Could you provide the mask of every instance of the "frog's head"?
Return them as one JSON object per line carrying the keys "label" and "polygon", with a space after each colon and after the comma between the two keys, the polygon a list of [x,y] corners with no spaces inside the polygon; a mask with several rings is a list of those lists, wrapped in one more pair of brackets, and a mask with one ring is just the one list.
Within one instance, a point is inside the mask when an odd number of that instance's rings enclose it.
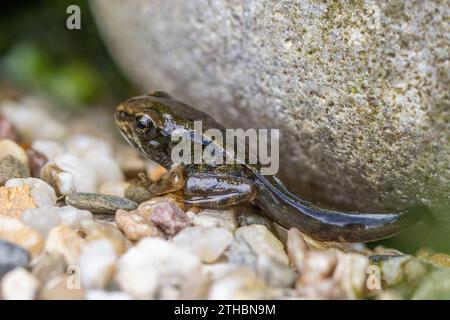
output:
{"label": "frog's head", "polygon": [[193,122],[197,120],[201,120],[207,128],[212,126],[217,128],[221,127],[213,119],[203,112],[198,111],[187,105],[174,99],[167,93],[160,91],[156,91],[149,94],[131,98],[119,105],[116,110],[115,115],[115,122],[125,139],[142,155],[153,160],[168,169],[172,165],[171,156],[171,149],[178,142],[172,142],[171,139],[173,132],[178,129],[184,129],[190,131],[194,130]]}
{"label": "frog's head", "polygon": [[167,168],[171,166],[170,152],[171,132],[167,131],[167,119],[170,114],[170,106],[174,101],[166,92],[153,92],[149,94],[131,98],[121,104],[116,108],[115,117],[115,122],[121,133],[128,143],[138,151],[142,155],[154,161]]}

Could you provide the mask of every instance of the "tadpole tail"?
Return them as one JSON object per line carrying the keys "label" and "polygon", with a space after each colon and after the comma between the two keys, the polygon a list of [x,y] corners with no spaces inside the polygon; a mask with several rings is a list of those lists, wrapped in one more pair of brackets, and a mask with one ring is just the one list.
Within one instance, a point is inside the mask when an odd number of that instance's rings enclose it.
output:
{"label": "tadpole tail", "polygon": [[393,236],[412,226],[422,219],[423,215],[430,212],[425,206],[419,205],[394,213],[375,213],[341,212],[318,208],[303,200],[291,192],[274,176],[258,176],[255,183],[258,190],[256,200],[258,205],[265,210],[266,214],[286,228],[294,227],[318,240],[327,241],[350,242],[369,242],[379,240]]}

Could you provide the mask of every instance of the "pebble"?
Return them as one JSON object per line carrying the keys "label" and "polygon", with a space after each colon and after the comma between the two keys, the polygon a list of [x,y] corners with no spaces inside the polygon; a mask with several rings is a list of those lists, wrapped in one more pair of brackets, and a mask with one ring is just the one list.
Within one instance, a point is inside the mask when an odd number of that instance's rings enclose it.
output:
{"label": "pebble", "polygon": [[4,140],[0,140],[0,159],[3,159],[5,156],[10,155],[16,159],[24,164],[28,164],[28,157],[24,149],[18,145],[15,141],[7,139],[2,139]]}
{"label": "pebble", "polygon": [[182,230],[173,238],[173,242],[178,246],[188,250],[198,256],[200,260],[206,263],[212,263],[216,261],[233,241],[233,235],[229,230],[216,227],[200,227],[189,227]]}
{"label": "pebble", "polygon": [[16,218],[20,217],[21,213],[25,210],[29,208],[35,208],[36,205],[32,198],[30,194],[30,189],[28,185],[12,188],[0,187],[0,216],[7,216]]}
{"label": "pebble", "polygon": [[233,233],[237,227],[237,221],[234,212],[231,210],[217,210],[205,209],[197,214],[193,217],[192,221],[195,226],[208,227],[218,227],[226,229]]}
{"label": "pebble", "polygon": [[30,169],[27,164],[20,161],[13,156],[8,154],[0,160],[0,185],[4,185],[8,180],[15,178],[26,178],[30,176]]}
{"label": "pebble", "polygon": [[257,258],[256,267],[256,271],[257,275],[261,277],[265,282],[267,284],[272,287],[285,288],[289,288],[293,286],[297,277],[294,271],[292,270],[286,265],[277,260],[272,257],[266,255],[262,255]]}
{"label": "pebble", "polygon": [[59,225],[51,230],[48,235],[45,245],[45,251],[49,253],[62,255],[65,259],[68,265],[72,265],[78,263],[83,242],[81,236],[74,231],[67,225]]}
{"label": "pebble", "polygon": [[61,139],[66,135],[67,131],[66,126],[62,123],[54,119],[49,112],[45,110],[45,102],[35,98],[25,97],[17,101],[4,101],[2,104],[2,112],[14,125],[23,138],[30,141],[38,138],[51,139]]}
{"label": "pebble", "polygon": [[25,249],[29,252],[32,257],[35,257],[41,252],[44,245],[44,240],[40,233],[31,228],[27,226],[19,220],[15,218],[0,215],[0,239],[13,243]]}
{"label": "pebble", "polygon": [[260,211],[251,206],[242,206],[237,213],[237,220],[239,227],[254,225],[262,225],[266,227],[272,233],[276,234],[273,222],[269,219],[259,213]]}
{"label": "pebble", "polygon": [[1,283],[1,289],[2,295],[5,300],[32,300],[36,295],[39,285],[39,281],[29,272],[23,268],[18,268],[11,271],[4,276]]}
{"label": "pebble", "polygon": [[240,299],[251,300],[256,300],[271,299],[272,295],[271,291],[255,274],[252,270],[245,267],[238,268],[218,279],[212,285],[209,292],[208,299],[217,300],[236,300]]}
{"label": "pebble", "polygon": [[345,293],[346,298],[351,299],[358,299],[362,298],[367,287],[367,270],[369,266],[369,260],[367,256],[355,253],[345,253],[337,250],[337,264],[333,276],[339,284],[340,288],[342,288]]}
{"label": "pebble", "polygon": [[17,132],[15,126],[6,118],[2,116],[0,116],[0,139],[8,139],[16,141],[17,139]]}
{"label": "pebble", "polygon": [[179,286],[188,279],[200,272],[200,261],[195,255],[164,240],[157,238],[146,238],[138,242],[138,244],[130,249],[118,260],[117,273],[115,278],[121,289],[125,291],[134,297],[144,299],[154,298],[158,296],[158,292],[162,287],[167,285],[174,286]]}
{"label": "pebble", "polygon": [[132,211],[118,210],[115,215],[115,219],[117,226],[124,234],[130,241],[138,241],[146,237],[163,237],[162,232],[148,219],[141,215],[136,211]]}
{"label": "pebble", "polygon": [[39,299],[44,300],[81,300],[85,298],[85,294],[81,287],[80,281],[78,279],[79,275],[75,274],[70,275],[63,275],[54,278],[47,282],[43,288],[39,292]]}
{"label": "pebble", "polygon": [[31,176],[36,178],[40,178],[42,169],[48,161],[47,157],[42,153],[32,148],[28,148],[26,151],[27,154],[29,159],[29,163],[31,171]]}
{"label": "pebble", "polygon": [[148,182],[140,180],[141,179],[135,179],[131,181],[130,181],[124,192],[124,196],[127,198],[140,204],[145,202],[153,198],[155,196],[149,191],[148,186]]}
{"label": "pebble", "polygon": [[262,255],[266,255],[270,256],[284,264],[287,265],[289,261],[285,251],[283,245],[265,226],[257,224],[253,224],[255,225],[246,226],[238,228],[235,233],[235,238],[245,241],[258,256]]}
{"label": "pebble", "polygon": [[414,293],[412,297],[413,300],[450,300],[450,268],[444,268],[435,270],[425,278],[420,284]]}
{"label": "pebble", "polygon": [[182,211],[173,201],[165,200],[160,201],[156,202],[149,201],[151,202],[141,204],[138,210],[145,216],[146,216],[168,236],[173,236],[186,227],[190,226],[190,220],[184,211]]}
{"label": "pebble", "polygon": [[9,242],[0,239],[0,279],[9,271],[19,267],[23,267],[27,266],[30,260],[30,255],[26,250],[19,246]]}
{"label": "pebble", "polygon": [[112,148],[110,144],[105,141],[86,134],[79,134],[72,136],[67,139],[65,145],[68,152],[83,158],[87,157],[94,151],[99,154],[107,156],[112,156],[113,154]]}
{"label": "pebble", "polygon": [[95,171],[96,175],[96,181],[98,189],[102,184],[107,182],[114,181],[124,181],[124,176],[116,160],[110,156],[106,156],[95,151],[90,154],[88,158],[85,159],[86,164]]}
{"label": "pebble", "polygon": [[55,192],[53,188],[48,184],[44,181],[36,178],[27,178],[23,179],[11,179],[6,182],[5,186],[9,188],[16,187],[20,187],[26,185],[28,185],[30,189],[30,193],[33,200],[37,207],[56,206],[57,197]]}
{"label": "pebble", "polygon": [[122,254],[127,250],[130,245],[128,240],[123,236],[122,232],[113,225],[106,223],[101,223],[88,220],[81,221],[81,230],[86,234],[85,242],[95,241],[104,239],[110,241],[113,246],[115,251],[118,256]]}
{"label": "pebble", "polygon": [[154,197],[151,199],[140,204],[138,208],[138,209],[141,213],[142,214],[148,217],[151,215],[153,208],[157,203],[166,202],[168,201],[173,203],[174,204],[183,211],[185,211],[184,198],[182,195],[175,193],[170,193],[160,196]]}
{"label": "pebble", "polygon": [[25,210],[21,215],[21,220],[28,226],[41,233],[45,238],[51,230],[62,223],[59,212],[57,207],[40,207],[38,208],[33,208]]}
{"label": "pebble", "polygon": [[116,154],[117,161],[122,170],[127,178],[134,178],[138,177],[138,174],[146,171],[146,164],[145,160],[140,157],[134,150],[127,146],[121,146]]}
{"label": "pebble", "polygon": [[290,262],[294,269],[299,272],[303,272],[306,258],[307,250],[308,252],[308,247],[299,230],[295,228],[291,228],[288,232],[287,241],[287,250]]}
{"label": "pebble", "polygon": [[115,265],[117,258],[114,248],[110,241],[103,239],[86,243],[82,248],[81,254],[79,262],[81,278],[81,282],[84,289],[100,289],[105,287],[110,282],[114,275]]}
{"label": "pebble", "polygon": [[83,221],[88,220],[90,221],[93,220],[93,216],[91,212],[87,210],[83,210],[70,206],[65,206],[63,207],[57,208],[62,223],[67,225],[74,229],[80,228]]}
{"label": "pebble", "polygon": [[121,209],[126,210],[133,210],[138,208],[138,204],[126,198],[117,196],[97,194],[93,193],[76,193],[67,195],[65,200],[67,204],[80,209],[88,210],[93,213],[97,213],[114,214],[117,210]]}
{"label": "pebble", "polygon": [[53,161],[59,156],[64,154],[65,150],[64,146],[61,143],[54,140],[42,139],[37,139],[32,142],[31,148],[43,154],[49,161]]}
{"label": "pebble", "polygon": [[76,192],[75,182],[74,177],[72,173],[61,170],[55,163],[49,162],[42,168],[41,172],[41,176],[42,180],[49,184],[55,191],[58,196],[66,195],[72,193]]}
{"label": "pebble", "polygon": [[[121,197],[125,197],[125,192],[127,188],[131,185],[127,182],[123,181],[107,181],[101,185],[99,190],[100,194],[108,195],[112,195]],[[127,197],[125,198],[132,199],[128,197]]]}
{"label": "pebble", "polygon": [[96,174],[95,169],[90,166],[84,161],[78,157],[72,154],[64,154],[57,157],[54,162],[58,168],[62,171],[70,173],[73,177],[73,180],[76,192],[95,192],[97,187],[97,178]]}
{"label": "pebble", "polygon": [[31,271],[34,276],[39,280],[41,288],[43,286],[52,279],[60,276],[65,273],[67,268],[67,264],[64,257],[59,254],[54,254],[46,252],[40,254],[37,258],[32,261]]}

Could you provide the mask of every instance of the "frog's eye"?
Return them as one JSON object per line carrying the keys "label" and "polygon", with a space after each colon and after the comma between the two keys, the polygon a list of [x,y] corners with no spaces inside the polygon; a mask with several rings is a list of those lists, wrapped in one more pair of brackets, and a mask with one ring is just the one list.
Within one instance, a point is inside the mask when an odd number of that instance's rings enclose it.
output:
{"label": "frog's eye", "polygon": [[154,126],[152,121],[148,116],[144,115],[142,116],[137,116],[136,119],[136,127],[139,132],[143,134],[145,134],[149,133]]}

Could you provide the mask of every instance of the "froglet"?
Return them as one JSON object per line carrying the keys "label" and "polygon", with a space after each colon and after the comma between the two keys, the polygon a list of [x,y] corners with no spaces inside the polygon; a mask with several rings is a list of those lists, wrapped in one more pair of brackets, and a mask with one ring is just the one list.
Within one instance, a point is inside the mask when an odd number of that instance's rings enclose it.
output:
{"label": "froglet", "polygon": [[344,242],[368,242],[390,237],[415,224],[427,210],[426,206],[418,205],[394,213],[375,213],[341,212],[320,208],[300,198],[286,188],[278,178],[260,174],[258,166],[239,162],[233,164],[213,163],[192,164],[172,163],[172,150],[179,141],[172,141],[172,134],[178,129],[182,129],[189,134],[183,136],[189,142],[200,144],[202,148],[214,142],[211,138],[194,132],[194,121],[202,121],[203,130],[211,128],[224,130],[223,126],[208,115],[172,98],[168,93],[156,91],[149,94],[131,98],[119,105],[115,113],[115,122],[121,133],[131,146],[142,155],[158,163],[168,169],[168,173],[159,181],[149,185],[150,191],[156,195],[183,190],[184,200],[187,205],[203,208],[223,209],[238,205],[249,203],[259,206],[268,217],[286,228],[294,227],[317,240]]}

